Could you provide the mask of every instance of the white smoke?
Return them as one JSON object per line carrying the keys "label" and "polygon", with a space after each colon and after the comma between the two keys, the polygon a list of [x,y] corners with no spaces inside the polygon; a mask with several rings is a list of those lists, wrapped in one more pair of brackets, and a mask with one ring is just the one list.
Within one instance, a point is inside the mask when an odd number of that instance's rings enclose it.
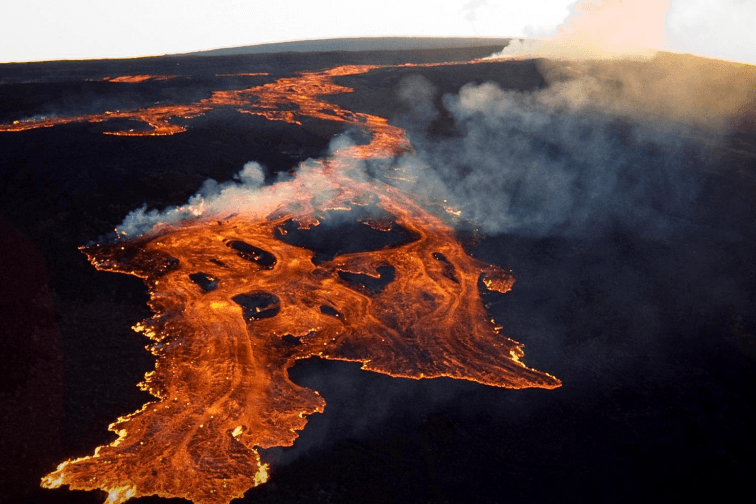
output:
{"label": "white smoke", "polygon": [[571,14],[557,30],[557,35],[539,40],[516,40],[509,44],[502,52],[494,54],[488,58],[530,58],[534,57],[579,59],[583,60],[596,59],[643,59],[652,57],[657,50],[666,47],[666,37],[664,26],[668,2],[664,0],[599,0],[598,2],[588,1],[578,2],[573,6]]}
{"label": "white smoke", "polygon": [[243,208],[249,200],[254,200],[265,179],[263,166],[255,162],[248,162],[238,174],[234,176],[234,180],[221,184],[211,178],[205,181],[197,193],[190,198],[187,204],[162,210],[152,209],[148,211],[146,205],[129,213],[115,230],[118,236],[128,238],[144,234],[152,230],[156,225],[177,222],[202,216],[213,216],[226,211],[231,208]]}
{"label": "white smoke", "polygon": [[[676,123],[643,125],[624,114],[623,96],[611,96],[598,79],[581,78],[532,92],[504,90],[494,83],[468,84],[457,93],[443,96],[444,109],[454,120],[457,134],[438,137],[426,134],[428,121],[418,121],[409,127],[409,136],[416,154],[398,159],[395,164],[404,175],[397,183],[401,188],[429,200],[445,201],[462,211],[462,216],[490,234],[509,233],[538,237],[556,235],[588,235],[618,225],[631,226],[650,236],[662,236],[680,223],[679,218],[689,211],[698,189],[695,175],[688,168],[704,151],[703,143],[685,139],[690,130],[686,126]],[[408,86],[404,83],[398,87],[406,95]]]}
{"label": "white smoke", "polygon": [[[283,205],[307,194],[330,194],[334,189],[334,182],[324,170],[322,161],[308,159],[297,166],[294,176],[287,172],[279,172],[270,185],[266,185],[265,167],[254,161],[247,162],[239,172],[229,181],[220,183],[213,179],[206,180],[197,192],[183,205],[169,207],[162,210],[152,209],[148,210],[146,205],[130,212],[115,230],[117,237],[127,239],[158,231],[165,225],[200,218],[222,218],[234,214],[244,214],[253,218],[262,219]],[[356,159],[340,158],[339,169],[341,175],[345,174],[357,181],[364,181],[367,176],[365,162]],[[356,144],[348,132],[334,138],[330,143],[326,159],[336,157]]]}
{"label": "white smoke", "polygon": [[521,32],[530,39],[514,40],[500,52],[490,56],[494,58],[530,58],[534,57],[584,59],[651,58],[656,50],[666,50],[756,65],[756,32],[753,27],[756,16],[756,2],[748,0],[594,0],[573,3],[567,18],[555,29],[543,27],[536,29],[526,25]]}
{"label": "white smoke", "polygon": [[[386,180],[428,201],[443,202],[462,211],[462,216],[490,234],[511,233],[530,236],[583,235],[598,232],[617,224],[634,227],[651,236],[662,236],[681,222],[697,195],[696,177],[687,168],[705,153],[704,142],[686,139],[691,132],[684,124],[658,121],[644,124],[628,113],[628,98],[600,79],[588,76],[553,83],[550,87],[532,92],[507,91],[492,83],[469,84],[442,99],[445,114],[453,119],[456,133],[438,138],[425,134],[426,127],[440,116],[433,104],[438,89],[424,77],[414,75],[401,82],[396,91],[413,113],[402,118],[415,153],[389,161],[352,161],[350,176],[363,182],[367,171],[396,174]],[[312,191],[327,190],[332,184],[319,168],[319,162],[310,160],[300,164],[294,179],[279,174],[278,183],[266,187],[264,167],[254,162],[247,163],[234,179],[225,183],[207,180],[187,204],[162,210],[141,208],[131,212],[117,229],[119,236],[128,238],[148,232],[160,225],[200,217],[213,217],[239,213],[264,217],[294,196],[298,186],[305,185]],[[348,133],[332,140],[329,156],[338,156],[355,144]]]}
{"label": "white smoke", "polygon": [[[721,13],[704,22],[701,15],[714,7],[707,0],[685,3],[675,0],[599,0],[577,2],[556,35],[538,40],[513,40],[500,52],[487,59],[539,59],[539,70],[548,82],[549,86],[560,91],[552,96],[567,108],[590,108],[665,129],[669,123],[679,123],[712,132],[741,127],[744,117],[753,112],[755,100],[753,90],[756,85],[756,68],[688,55],[668,53],[667,30],[678,46],[681,36],[692,37],[691,30],[697,26],[694,36],[709,41],[709,34],[722,31],[726,18],[732,26],[739,26],[748,12],[753,12],[755,2],[724,2]],[[721,19],[714,31],[710,19]],[[754,39],[750,23],[746,40]]]}
{"label": "white smoke", "polygon": [[512,39],[502,51],[493,54],[483,59],[506,59],[510,58],[525,59],[540,57],[542,54],[542,48],[543,43],[541,40],[531,39]]}

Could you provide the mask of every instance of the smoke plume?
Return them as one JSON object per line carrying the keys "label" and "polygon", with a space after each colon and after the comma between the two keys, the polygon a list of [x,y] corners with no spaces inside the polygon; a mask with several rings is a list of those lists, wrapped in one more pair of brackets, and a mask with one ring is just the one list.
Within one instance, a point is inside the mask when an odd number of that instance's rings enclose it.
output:
{"label": "smoke plume", "polygon": [[612,0],[600,0],[599,2],[585,1],[576,3],[568,19],[558,29],[557,36],[538,40],[518,41],[506,47],[503,51],[492,56],[493,58],[512,57],[536,57],[586,59],[648,58],[653,56],[655,52],[666,44],[664,24],[668,4],[667,0],[636,0],[632,1]]}
{"label": "smoke plume", "polygon": [[[698,80],[688,80],[684,72],[658,72],[660,66],[642,62],[617,61],[584,63],[550,62],[541,66],[549,87],[532,91],[505,90],[493,83],[470,83],[438,100],[438,88],[422,75],[409,75],[396,86],[397,99],[407,106],[400,124],[406,128],[415,153],[390,160],[354,162],[353,176],[359,178],[394,171],[401,175],[390,178],[390,182],[429,201],[446,201],[446,207],[461,210],[461,217],[490,234],[511,233],[534,237],[561,235],[583,236],[622,225],[658,238],[683,225],[699,191],[695,167],[706,163],[709,149],[717,145],[732,122],[724,111],[739,111],[750,77],[739,73],[739,66],[694,57],[699,72],[716,67],[725,84],[703,90]],[[208,179],[187,204],[160,211],[143,207],[131,212],[116,230],[122,238],[149,232],[154,226],[200,216],[208,217],[237,212],[267,215],[289,197],[286,183],[261,191],[266,172],[258,163],[248,162],[234,180],[223,183]],[[322,174],[307,161],[298,168],[297,179],[301,184],[325,184]],[[442,115],[453,121],[453,133],[439,136],[426,133],[430,125],[439,121]],[[355,143],[348,133],[333,139],[328,155],[335,156]],[[674,65],[682,55],[662,55],[656,59]],[[279,181],[290,175],[278,174]],[[443,104],[440,111],[433,103]]]}
{"label": "smoke plume", "polygon": [[[445,200],[488,234],[511,233],[537,237],[556,235],[584,235],[619,224],[633,227],[653,236],[662,235],[681,221],[697,195],[696,177],[690,168],[705,154],[705,148],[682,136],[683,128],[667,125],[667,129],[642,127],[621,115],[599,111],[593,93],[601,94],[601,87],[594,82],[581,80],[533,92],[505,91],[494,83],[468,84],[457,93],[444,96],[442,104],[455,123],[455,134],[439,137],[425,134],[428,122],[419,121],[408,131],[416,154],[395,160],[397,168],[405,175],[400,183],[404,189],[431,200]],[[427,92],[428,84],[414,78],[399,86],[405,96],[414,84],[420,97]],[[604,105],[612,111],[611,102]]]}
{"label": "smoke plume", "polygon": [[[577,3],[556,36],[539,40],[513,40],[501,52],[491,55],[489,59],[522,58],[539,58],[539,69],[552,88],[551,98],[563,108],[589,109],[625,118],[652,128],[665,128],[683,126],[705,130],[716,135],[734,128],[742,128],[756,107],[756,97],[752,94],[756,81],[756,68],[687,54],[673,54],[659,50],[666,47],[665,18],[668,1],[640,0],[630,1],[602,0],[598,2],[586,1]],[[675,3],[675,13],[681,10]]]}
{"label": "smoke plume", "polygon": [[215,215],[231,208],[243,208],[255,200],[259,189],[264,181],[264,168],[256,162],[248,162],[238,174],[234,176],[234,180],[220,184],[212,179],[207,179],[197,193],[190,198],[187,204],[162,210],[152,209],[148,211],[146,205],[129,213],[115,230],[119,237],[131,237],[145,234],[159,224],[165,224],[193,218],[202,215]]}
{"label": "smoke plume", "polygon": [[[195,194],[183,205],[168,207],[162,210],[150,209],[145,205],[130,212],[115,230],[117,237],[126,239],[161,230],[164,225],[197,218],[225,217],[234,214],[242,213],[261,220],[287,202],[293,201],[299,188],[305,187],[314,194],[326,193],[332,189],[332,184],[321,168],[320,161],[308,159],[296,168],[295,185],[280,183],[293,180],[290,172],[279,172],[273,177],[270,185],[266,186],[266,168],[254,161],[247,162],[232,180],[220,183],[213,179],[206,180]],[[356,144],[348,132],[334,138],[330,143],[327,157],[338,157],[341,151]],[[363,180],[367,175],[364,163],[354,160],[342,160],[343,170],[355,180]],[[107,241],[108,237],[100,237],[100,241]]]}

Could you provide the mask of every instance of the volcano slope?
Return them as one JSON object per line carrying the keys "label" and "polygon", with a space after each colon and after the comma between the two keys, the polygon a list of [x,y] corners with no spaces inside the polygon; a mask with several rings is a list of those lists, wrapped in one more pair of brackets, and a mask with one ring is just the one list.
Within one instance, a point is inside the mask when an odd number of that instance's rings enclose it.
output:
{"label": "volcano slope", "polygon": [[[537,61],[504,61],[475,65],[395,66],[335,79],[355,92],[325,97],[345,110],[375,114],[406,130],[414,152],[364,167],[368,174],[399,186],[455,225],[471,256],[512,271],[517,281],[507,295],[481,290],[486,308],[507,335],[525,345],[527,365],[558,375],[564,385],[556,390],[506,390],[446,379],[404,380],[361,371],[358,364],[308,359],[288,371],[293,382],[320,392],[328,407],[312,417],[293,447],[262,450],[261,457],[272,466],[270,482],[248,491],[243,502],[434,502],[497,502],[507,497],[555,500],[578,494],[602,501],[654,501],[705,491],[753,493],[747,477],[756,457],[746,435],[753,420],[756,346],[754,228],[754,135],[746,107],[718,134],[670,121],[648,125],[634,116],[530,103],[531,98],[580,77]],[[368,141],[342,122],[309,119],[297,125],[220,108],[172,121],[187,130],[168,136],[113,136],[102,132],[146,128],[124,118],[2,133],[1,243],[7,274],[3,283],[5,356],[2,484],[17,502],[102,502],[104,493],[40,489],[39,481],[63,460],[84,456],[115,439],[106,426],[151,400],[135,386],[154,366],[154,357],[144,350],[145,340],[129,328],[149,315],[144,285],[134,277],[96,272],[77,248],[108,234],[131,210],[184,204],[206,180],[229,181],[250,160],[263,164],[268,183],[306,159],[326,157],[333,137],[345,133],[356,143]],[[389,64],[469,61],[499,48],[477,50],[227,56],[11,66],[0,68],[3,94],[0,124],[198,102],[218,91],[254,87],[303,71],[323,70],[343,64]],[[115,78],[144,75],[177,77],[126,81]],[[605,70],[578,69],[610,82]],[[460,220],[444,210],[444,201],[463,213]],[[168,502],[151,496],[141,501]]]}

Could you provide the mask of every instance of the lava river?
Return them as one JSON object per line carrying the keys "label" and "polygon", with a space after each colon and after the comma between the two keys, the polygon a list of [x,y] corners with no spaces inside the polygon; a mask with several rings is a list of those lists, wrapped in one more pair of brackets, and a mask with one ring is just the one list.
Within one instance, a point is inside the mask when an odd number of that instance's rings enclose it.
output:
{"label": "lava river", "polygon": [[[325,402],[318,392],[293,383],[286,372],[297,360],[312,357],[361,363],[363,369],[403,378],[451,377],[498,387],[559,387],[559,379],[523,365],[521,345],[503,335],[485,310],[479,289],[509,292],[514,280],[509,272],[467,256],[451,227],[392,186],[368,178],[356,168],[361,159],[395,155],[409,147],[403,131],[379,117],[346,111],[317,97],[351,90],[332,83],[335,76],[365,72],[375,67],[352,66],[302,74],[246,90],[217,92],[204,101],[172,109],[153,108],[129,114],[154,126],[153,133],[172,129],[171,116],[193,117],[217,106],[235,106],[242,112],[295,123],[307,116],[361,126],[371,135],[372,143],[343,149],[327,159],[301,165],[293,179],[258,189],[232,213],[212,213],[200,206],[192,209],[198,217],[156,226],[146,235],[81,248],[97,269],[135,275],[145,280],[154,316],[133,326],[147,337],[157,364],[139,386],[157,398],[136,412],[116,420],[109,428],[119,436],[112,443],[96,448],[94,455],[65,462],[43,479],[43,486],[105,490],[111,504],[142,496],[182,497],[201,504],[224,504],[268,479],[267,467],[257,449],[292,445],[310,414],[323,411]],[[322,254],[302,244],[300,237],[324,224],[325,218],[334,215],[359,215],[356,233],[368,236],[399,236],[394,240],[377,240],[378,246]],[[37,122],[26,127],[55,126]]]}

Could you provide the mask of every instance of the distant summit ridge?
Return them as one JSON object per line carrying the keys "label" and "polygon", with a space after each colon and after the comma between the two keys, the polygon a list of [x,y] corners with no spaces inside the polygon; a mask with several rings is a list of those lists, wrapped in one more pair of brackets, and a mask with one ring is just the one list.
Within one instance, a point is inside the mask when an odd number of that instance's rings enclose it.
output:
{"label": "distant summit ridge", "polygon": [[507,44],[511,38],[484,37],[365,37],[363,38],[345,38],[308,40],[261,44],[249,46],[226,48],[186,53],[187,56],[220,56],[285,52],[363,51],[380,50],[410,50],[477,47],[492,45],[502,46]]}

